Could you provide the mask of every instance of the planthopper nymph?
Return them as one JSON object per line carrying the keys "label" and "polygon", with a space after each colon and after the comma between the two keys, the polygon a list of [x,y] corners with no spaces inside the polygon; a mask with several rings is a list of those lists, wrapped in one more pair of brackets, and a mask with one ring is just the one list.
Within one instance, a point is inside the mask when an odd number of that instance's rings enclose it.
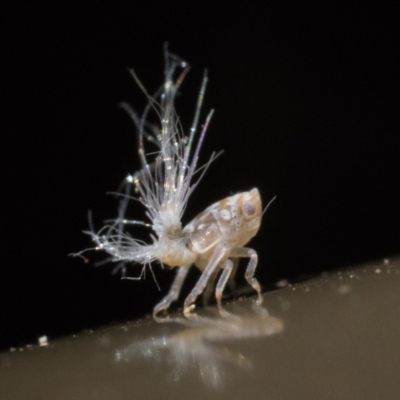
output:
{"label": "planthopper nymph", "polygon": [[[130,116],[136,128],[141,169],[126,178],[125,192],[120,194],[121,198],[117,217],[97,232],[92,229],[89,233],[96,244],[95,249],[107,252],[113,261],[123,263],[137,263],[142,265],[142,271],[156,261],[165,266],[176,269],[176,275],[168,294],[155,307],[153,313],[155,317],[162,312],[167,311],[172,302],[177,299],[189,269],[194,264],[201,272],[201,276],[184,302],[184,314],[190,313],[198,296],[218,277],[214,294],[219,308],[223,312],[221,303],[223,291],[230,276],[234,275],[238,259],[245,258],[249,259],[245,274],[246,280],[258,294],[258,305],[262,302],[261,287],[254,276],[258,259],[256,251],[245,246],[258,232],[263,214],[260,196],[257,188],[225,198],[208,207],[183,228],[181,219],[191,195],[210,164],[217,157],[214,152],[206,164],[198,168],[199,152],[213,113],[209,113],[198,134],[197,130],[199,117],[207,83],[207,73],[205,72],[199,93],[192,125],[187,135],[183,131],[174,107],[175,98],[189,69],[185,61],[169,52],[165,45],[165,78],[162,87],[153,95],[149,95],[134,71],[130,71],[137,84],[147,98],[148,103],[141,116],[125,103],[120,104]],[[126,219],[126,211],[129,200],[136,200],[144,206],[147,222]],[[127,225],[144,225],[153,229],[148,243],[133,238],[126,230]],[[152,125],[147,120],[150,111],[157,113],[160,125]],[[156,152],[147,152],[145,145],[149,141],[157,146]],[[134,190],[133,197],[130,192],[132,186]],[[192,182],[195,174],[198,180]]]}

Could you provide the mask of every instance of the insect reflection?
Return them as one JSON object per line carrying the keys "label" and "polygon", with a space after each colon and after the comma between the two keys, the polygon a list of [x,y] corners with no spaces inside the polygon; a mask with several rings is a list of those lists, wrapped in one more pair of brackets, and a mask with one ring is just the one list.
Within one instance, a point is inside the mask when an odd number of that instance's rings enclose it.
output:
{"label": "insect reflection", "polygon": [[225,317],[215,316],[206,316],[207,309],[201,310],[202,314],[192,314],[190,318],[179,317],[167,319],[169,326],[177,324],[182,328],[172,333],[150,337],[133,343],[115,352],[115,357],[118,362],[139,362],[144,359],[160,364],[168,369],[168,380],[173,381],[180,381],[186,377],[191,380],[191,375],[199,375],[204,384],[216,388],[224,386],[225,379],[228,372],[228,365],[250,372],[253,367],[252,361],[243,353],[233,349],[235,341],[258,339],[276,334],[283,330],[283,323],[281,319],[268,315],[266,309],[255,304],[252,311],[242,307],[240,314],[225,313]]}

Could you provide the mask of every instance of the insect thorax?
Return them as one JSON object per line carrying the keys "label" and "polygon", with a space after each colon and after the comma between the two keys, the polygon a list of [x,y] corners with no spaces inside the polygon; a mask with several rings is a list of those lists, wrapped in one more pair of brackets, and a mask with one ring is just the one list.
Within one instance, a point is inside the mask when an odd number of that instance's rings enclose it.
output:
{"label": "insect thorax", "polygon": [[233,249],[242,247],[248,243],[252,237],[256,235],[260,227],[262,211],[261,208],[261,200],[257,188],[247,192],[239,193],[233,196],[228,197],[210,206],[191,221],[183,230],[183,236],[188,236],[190,239],[188,243],[189,249],[198,256],[195,263],[198,268],[203,269],[213,253],[217,245],[222,242],[229,248],[224,258],[228,258]]}

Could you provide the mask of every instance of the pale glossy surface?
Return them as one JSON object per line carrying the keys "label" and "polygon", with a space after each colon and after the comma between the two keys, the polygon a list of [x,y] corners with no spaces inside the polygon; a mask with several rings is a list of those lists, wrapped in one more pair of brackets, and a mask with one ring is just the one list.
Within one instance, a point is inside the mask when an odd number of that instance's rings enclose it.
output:
{"label": "pale glossy surface", "polygon": [[261,309],[254,308],[254,299],[231,302],[226,308],[233,316],[221,320],[215,309],[198,310],[199,319],[190,321],[181,319],[173,323],[157,323],[150,319],[132,322],[54,341],[50,338],[48,346],[20,349],[0,355],[0,399],[8,399],[158,399],[250,398],[281,399],[400,399],[400,263],[399,259],[389,259],[338,272],[266,293],[263,304],[268,308],[269,316]]}

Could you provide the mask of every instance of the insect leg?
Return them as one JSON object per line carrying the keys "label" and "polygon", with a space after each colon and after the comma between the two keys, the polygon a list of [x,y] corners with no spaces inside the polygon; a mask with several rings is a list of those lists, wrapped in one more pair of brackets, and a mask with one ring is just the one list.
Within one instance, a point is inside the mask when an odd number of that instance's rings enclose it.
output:
{"label": "insect leg", "polygon": [[209,304],[211,297],[213,294],[215,285],[214,285],[216,278],[218,274],[218,270],[215,270],[213,274],[210,277],[204,290],[202,294],[202,305],[204,306]]}
{"label": "insect leg", "polygon": [[229,289],[233,292],[236,288],[236,283],[235,278],[237,271],[239,263],[239,259],[237,258],[235,258],[232,260],[233,264],[233,268],[231,273],[229,276],[227,284]]}
{"label": "insect leg", "polygon": [[205,287],[210,277],[216,269],[221,260],[229,249],[229,247],[226,243],[222,242],[217,245],[215,250],[210,259],[207,266],[203,272],[195,286],[185,300],[184,305],[184,314],[188,314],[195,307],[193,303],[194,303],[197,297],[201,294]]}
{"label": "insect leg", "polygon": [[189,270],[189,266],[185,266],[183,267],[179,267],[171,287],[167,295],[154,307],[153,312],[153,317],[157,320],[157,314],[168,309],[172,302],[177,300],[184,281],[187,274]]}
{"label": "insect leg", "polygon": [[258,294],[257,306],[262,304],[261,286],[257,280],[254,276],[255,270],[257,266],[258,258],[256,251],[252,249],[244,247],[242,248],[237,248],[232,251],[230,256],[232,257],[251,258],[245,272],[245,277],[247,281],[253,288]]}
{"label": "insect leg", "polygon": [[222,266],[223,270],[217,284],[215,294],[217,302],[218,307],[221,313],[222,310],[223,312],[221,303],[222,299],[223,291],[225,287],[234,265],[232,260],[228,259],[222,263]]}
{"label": "insect leg", "polygon": [[[210,277],[204,290],[202,294],[202,305],[204,306],[209,304],[210,302],[211,296],[213,295],[215,286],[215,281],[217,277],[219,271],[217,269]],[[234,291],[236,287],[235,278],[239,262],[239,258],[235,258],[231,261],[233,262],[233,266],[232,271],[229,275],[227,283],[228,287],[231,291]]]}

